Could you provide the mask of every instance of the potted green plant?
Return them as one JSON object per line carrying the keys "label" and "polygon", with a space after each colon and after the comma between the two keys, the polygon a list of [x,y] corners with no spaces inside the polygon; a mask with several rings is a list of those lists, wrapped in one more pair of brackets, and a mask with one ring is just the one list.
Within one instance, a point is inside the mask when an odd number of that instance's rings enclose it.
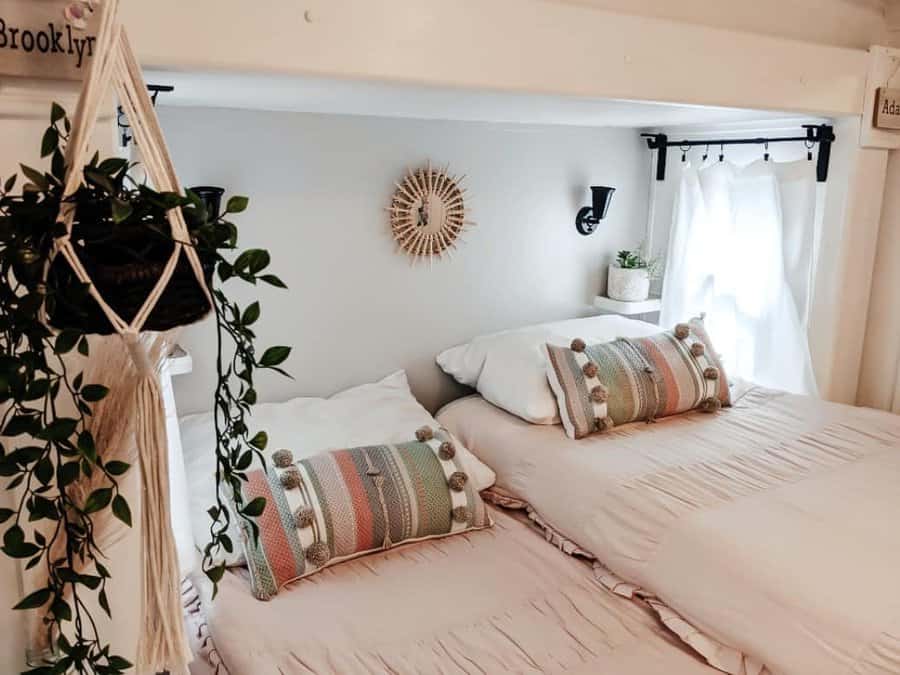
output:
{"label": "potted green plant", "polygon": [[171,282],[144,327],[158,331],[190,323],[212,312],[217,326],[217,384],[211,395],[216,421],[217,481],[233,494],[233,503],[210,505],[212,540],[204,555],[204,570],[215,584],[225,571],[211,562],[216,549],[234,546],[226,534],[231,517],[251,519],[263,513],[264,502],[243,503],[240,488],[247,468],[266,446],[266,432],[250,432],[249,415],[257,396],[253,378],[260,368],[279,372],[291,349],[281,345],[258,351],[253,327],[261,315],[258,301],[241,308],[224,289],[230,280],[285,288],[281,280],[267,271],[271,257],[263,248],[237,252],[238,229],[227,217],[247,209],[246,197],[230,197],[223,213],[209,213],[198,195],[161,192],[131,178],[133,165],[122,159],[94,157],[84,169],[84,180],[71,197],[63,198],[67,169],[64,148],[72,127],[62,107],[53,104],[50,125],[42,138],[42,155],[50,160],[47,172],[22,166],[25,182],[16,193],[17,176],[7,179],[0,190],[0,404],[0,474],[17,493],[14,508],[0,508],[1,552],[45,573],[46,582],[23,598],[15,608],[42,612],[42,624],[56,646],[56,660],[28,671],[37,674],[70,672],[114,674],[126,671],[131,664],[113,653],[99,634],[91,612],[95,603],[109,614],[106,584],[112,573],[97,546],[96,519],[107,512],[130,527],[132,511],[119,485],[129,464],[111,459],[113,449],[99,446],[89,427],[93,410],[110,392],[106,386],[84,380],[85,360],[91,352],[91,336],[112,333],[112,327],[87,288],[53,252],[56,238],[67,236],[65,227],[56,221],[62,205],[75,210],[71,239],[79,258],[110,305],[126,322],[134,316],[175,246],[166,216],[171,209],[181,209],[191,238],[186,244],[197,249],[213,306],[182,256]]}
{"label": "potted green plant", "polygon": [[640,302],[648,299],[651,281],[659,277],[661,263],[658,258],[645,256],[640,247],[634,250],[622,250],[618,252],[615,262],[609,266],[608,277],[607,296],[612,299],[627,302]]}

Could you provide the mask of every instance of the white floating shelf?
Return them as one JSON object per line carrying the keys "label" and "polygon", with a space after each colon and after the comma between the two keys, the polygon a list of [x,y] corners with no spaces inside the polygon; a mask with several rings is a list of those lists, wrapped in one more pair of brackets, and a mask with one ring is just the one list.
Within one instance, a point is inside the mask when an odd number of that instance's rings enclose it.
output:
{"label": "white floating shelf", "polygon": [[650,298],[644,301],[636,302],[627,302],[611,299],[605,296],[596,296],[594,302],[594,307],[604,312],[618,314],[627,316],[659,312],[661,308],[661,298]]}
{"label": "white floating shelf", "polygon": [[191,373],[193,365],[191,355],[182,347],[176,344],[173,348],[168,357],[168,362],[169,374],[173,376]]}

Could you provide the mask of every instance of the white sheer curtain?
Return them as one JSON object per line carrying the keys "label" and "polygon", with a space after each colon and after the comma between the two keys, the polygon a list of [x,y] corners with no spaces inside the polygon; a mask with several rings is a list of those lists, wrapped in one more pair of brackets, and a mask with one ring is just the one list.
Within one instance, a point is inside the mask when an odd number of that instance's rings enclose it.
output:
{"label": "white sheer curtain", "polygon": [[684,170],[676,201],[662,297],[661,325],[669,326],[705,312],[708,328],[730,374],[764,385],[797,393],[816,394],[817,390],[811,364],[806,329],[815,263],[816,229],[816,198],[814,166],[808,162],[779,163],[759,161],[742,168],[722,161]]}

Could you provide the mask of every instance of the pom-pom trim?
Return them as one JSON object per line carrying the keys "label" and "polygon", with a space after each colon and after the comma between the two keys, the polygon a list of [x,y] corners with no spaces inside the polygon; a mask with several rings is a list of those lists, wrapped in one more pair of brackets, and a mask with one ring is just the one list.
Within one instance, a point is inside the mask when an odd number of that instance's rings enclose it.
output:
{"label": "pom-pom trim", "polygon": [[448,479],[448,486],[452,491],[459,492],[463,490],[468,481],[468,477],[464,472],[456,471]]}
{"label": "pom-pom trim", "polygon": [[456,450],[454,444],[448,441],[444,441],[440,446],[438,454],[440,459],[444,461],[448,461],[453,459],[456,454]]}
{"label": "pom-pom trim", "polygon": [[331,556],[329,548],[327,544],[321,541],[316,541],[307,548],[305,552],[305,557],[308,562],[317,567],[322,567],[329,561]]}
{"label": "pom-pom trim", "polygon": [[311,506],[302,506],[295,511],[294,515],[296,526],[301,529],[311,526],[315,519],[315,513]]}
{"label": "pom-pom trim", "polygon": [[603,384],[595,386],[591,390],[590,394],[592,402],[599,403],[603,403],[608,401],[609,392],[607,388]]}
{"label": "pom-pom trim", "polygon": [[467,523],[469,519],[470,511],[466,506],[459,506],[452,509],[452,518],[455,522],[460,523]]}
{"label": "pom-pom trim", "polygon": [[300,487],[302,480],[299,471],[294,468],[287,471],[281,474],[280,479],[281,485],[288,490]]}
{"label": "pom-pom trim", "polygon": [[272,454],[272,458],[275,466],[279,468],[287,468],[294,462],[293,453],[287,449],[281,449]]}

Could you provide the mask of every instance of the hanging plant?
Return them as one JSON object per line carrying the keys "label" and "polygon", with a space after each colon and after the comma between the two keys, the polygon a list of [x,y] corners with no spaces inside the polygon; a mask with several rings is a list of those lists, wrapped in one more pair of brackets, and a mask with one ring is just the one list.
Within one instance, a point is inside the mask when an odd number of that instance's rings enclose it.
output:
{"label": "hanging plant", "polygon": [[[6,180],[0,193],[0,402],[5,406],[0,422],[0,476],[9,479],[6,489],[19,491],[13,508],[0,508],[1,552],[45,573],[46,583],[18,602],[16,609],[41,611],[43,629],[57,643],[57,662],[27,672],[120,674],[132,665],[112,652],[100,635],[86,596],[93,595],[104,612],[111,613],[106,588],[111,575],[98,544],[97,521],[108,513],[131,527],[131,510],[120,485],[130,465],[115,458],[114,448],[100,446],[91,431],[92,414],[110,392],[108,387],[85,379],[86,358],[91,352],[90,334],[110,334],[114,330],[87,288],[52,252],[55,240],[67,232],[58,222],[67,170],[63,151],[72,127],[62,107],[53,104],[50,125],[42,138],[41,155],[51,159],[48,172],[22,166],[25,183],[16,195],[17,176]],[[246,518],[253,532],[266,503],[261,500],[243,503],[240,487],[255,456],[262,462],[267,440],[265,432],[250,433],[249,414],[258,396],[253,382],[258,369],[279,371],[291,349],[285,346],[270,347],[258,355],[253,327],[261,315],[258,301],[242,308],[225,293],[224,285],[233,279],[285,288],[280,278],[267,272],[271,256],[262,248],[237,252],[238,230],[226,217],[246,210],[247,198],[231,197],[223,213],[210,213],[197,195],[160,192],[130,177],[134,165],[123,159],[94,157],[84,169],[84,181],[66,202],[75,208],[71,242],[98,290],[121,318],[131,321],[175,248],[166,213],[180,207],[212,293],[212,308],[182,254],[171,282],[145,324],[146,329],[162,331],[198,320],[212,309],[217,327],[215,412],[217,484],[233,496],[234,515],[221,497],[210,509],[212,540],[204,553],[204,570],[215,585],[225,570],[212,562],[217,551],[235,546],[226,533],[232,517]]]}

